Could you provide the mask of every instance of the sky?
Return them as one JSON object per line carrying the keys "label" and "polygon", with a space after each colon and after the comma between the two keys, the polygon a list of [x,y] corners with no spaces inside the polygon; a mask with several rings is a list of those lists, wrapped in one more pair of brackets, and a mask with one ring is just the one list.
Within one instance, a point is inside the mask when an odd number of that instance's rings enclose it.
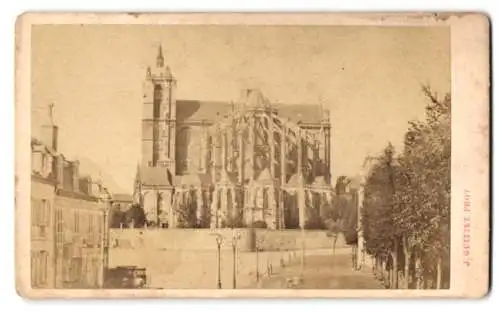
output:
{"label": "sky", "polygon": [[181,26],[117,25],[39,25],[32,28],[32,136],[37,137],[40,125],[48,121],[48,104],[55,103],[54,116],[59,129],[59,149],[67,158],[81,160],[80,172],[102,177],[111,191],[131,193],[137,164],[140,160],[141,144],[142,86],[148,64],[154,67],[158,46],[162,44],[165,61],[178,81],[177,98],[182,99],[229,101],[238,99],[243,88],[259,88],[271,102],[295,104],[322,104],[329,109],[332,126],[332,177],[359,174],[365,157],[377,154],[389,141],[399,149],[409,121],[424,118],[426,100],[421,91],[421,84],[428,84],[440,95],[450,91],[451,80],[450,33],[448,27],[286,26],[219,26],[185,25]]}

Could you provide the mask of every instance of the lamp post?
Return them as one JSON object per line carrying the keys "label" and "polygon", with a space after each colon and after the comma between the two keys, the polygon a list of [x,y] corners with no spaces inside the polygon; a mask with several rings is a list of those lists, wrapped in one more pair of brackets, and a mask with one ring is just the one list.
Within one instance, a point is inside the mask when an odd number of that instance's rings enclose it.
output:
{"label": "lamp post", "polygon": [[306,208],[304,200],[304,191],[305,189],[302,176],[300,176],[300,187],[298,196],[299,200],[300,225],[301,235],[301,248],[300,275],[301,279],[303,279],[305,263],[305,210]]}
{"label": "lamp post", "polygon": [[237,242],[240,238],[240,235],[238,234],[233,230],[232,242],[233,258],[233,287],[235,290],[236,286],[236,252]]}
{"label": "lamp post", "polygon": [[110,194],[106,191],[108,190],[104,188],[100,195],[99,200],[103,207],[102,222],[102,231],[100,232],[101,238],[100,245],[101,243],[101,261],[102,259],[101,268],[101,278],[100,285],[103,289],[106,285],[106,279],[108,267],[109,259],[109,222],[111,198]]}
{"label": "lamp post", "polygon": [[256,247],[256,280],[258,284],[259,281],[259,249],[257,245]]}
{"label": "lamp post", "polygon": [[220,234],[216,234],[217,252],[217,288],[220,289],[222,288],[221,279],[221,245],[223,241],[223,239],[221,235]]}
{"label": "lamp post", "polygon": [[257,209],[254,205],[251,208],[252,215],[251,213],[251,233],[253,237],[254,246],[256,257],[256,283],[260,282],[259,281],[259,242],[257,239],[257,235],[255,225],[254,214]]}
{"label": "lamp post", "polygon": [[326,234],[327,237],[332,238],[332,254],[335,255],[336,242],[338,237],[338,233],[334,231],[332,231],[336,229],[330,229]]}

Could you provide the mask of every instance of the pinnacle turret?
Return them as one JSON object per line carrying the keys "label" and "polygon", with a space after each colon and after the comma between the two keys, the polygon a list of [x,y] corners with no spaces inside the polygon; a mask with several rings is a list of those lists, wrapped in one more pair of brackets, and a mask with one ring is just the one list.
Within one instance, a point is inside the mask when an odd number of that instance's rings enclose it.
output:
{"label": "pinnacle turret", "polygon": [[163,67],[164,65],[164,59],[162,51],[162,47],[160,43],[158,50],[158,53],[156,61],[157,61],[157,67]]}

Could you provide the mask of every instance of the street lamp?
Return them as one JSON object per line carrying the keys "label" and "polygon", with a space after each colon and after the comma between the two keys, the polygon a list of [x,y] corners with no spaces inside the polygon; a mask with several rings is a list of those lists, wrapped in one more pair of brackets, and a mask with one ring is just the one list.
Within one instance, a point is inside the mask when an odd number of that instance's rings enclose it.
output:
{"label": "street lamp", "polygon": [[99,201],[103,206],[102,228],[100,233],[101,237],[101,242],[100,240],[101,248],[101,261],[102,259],[101,268],[102,273],[101,276],[101,286],[104,287],[106,286],[107,272],[109,264],[109,227],[110,205],[112,199],[106,188],[102,189],[99,195]]}
{"label": "street lamp", "polygon": [[236,251],[237,241],[240,239],[240,235],[238,234],[233,230],[232,242],[233,256],[233,287],[235,290],[236,286]]}
{"label": "street lamp", "polygon": [[251,208],[251,233],[253,240],[256,257],[256,283],[260,282],[259,281],[259,242],[257,239],[257,235],[255,225],[254,213],[259,209],[253,205]]}
{"label": "street lamp", "polygon": [[331,231],[331,228],[326,234],[327,237],[332,238],[332,254],[335,255],[336,241],[337,243],[338,236],[338,232],[334,231]]}
{"label": "street lamp", "polygon": [[222,288],[221,279],[221,246],[223,241],[223,237],[219,234],[216,234],[217,252],[217,260],[218,264],[217,271],[217,288],[220,289]]}

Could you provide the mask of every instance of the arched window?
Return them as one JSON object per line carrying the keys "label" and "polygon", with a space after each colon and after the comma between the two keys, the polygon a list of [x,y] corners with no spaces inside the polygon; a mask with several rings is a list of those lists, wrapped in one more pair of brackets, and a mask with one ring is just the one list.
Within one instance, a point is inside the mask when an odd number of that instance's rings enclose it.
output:
{"label": "arched window", "polygon": [[161,85],[155,85],[154,90],[154,95],[153,110],[154,108],[153,115],[154,119],[156,119],[160,118],[160,109],[162,100],[163,92]]}
{"label": "arched window", "polygon": [[268,211],[269,207],[269,189],[265,188],[263,190],[263,207],[262,205],[265,215]]}

